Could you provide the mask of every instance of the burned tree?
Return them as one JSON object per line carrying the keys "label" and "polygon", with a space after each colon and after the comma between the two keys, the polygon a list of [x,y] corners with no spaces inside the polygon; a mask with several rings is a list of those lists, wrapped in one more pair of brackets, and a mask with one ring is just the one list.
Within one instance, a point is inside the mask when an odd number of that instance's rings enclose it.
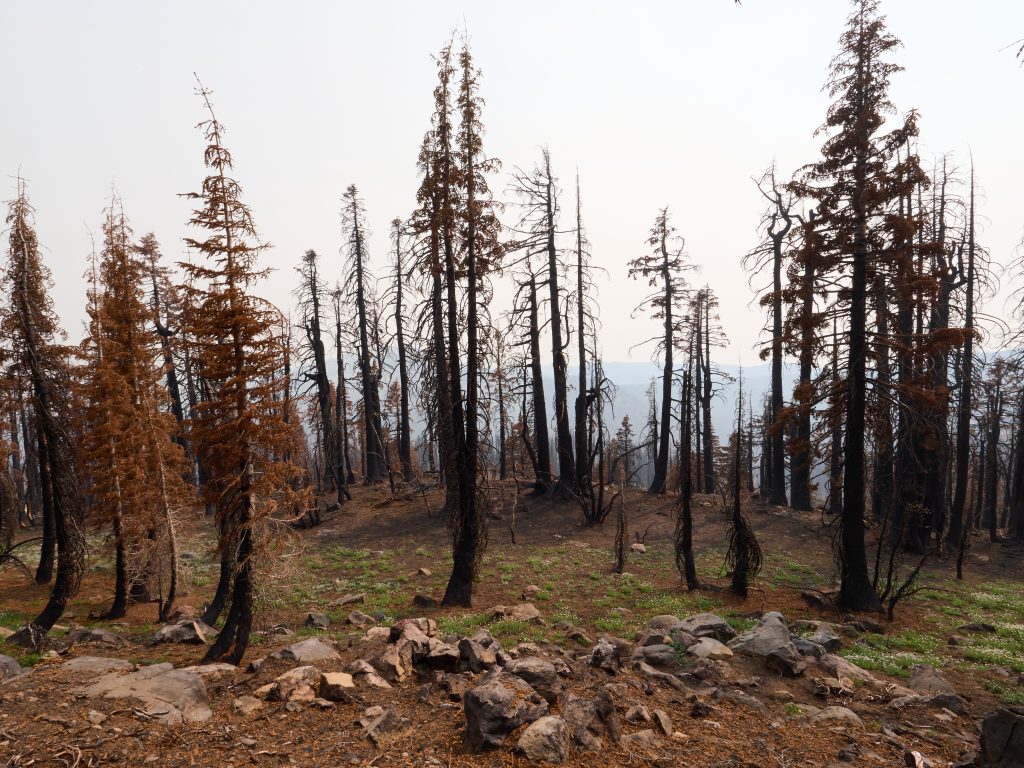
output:
{"label": "burned tree", "polygon": [[10,639],[30,645],[42,634],[49,632],[76,593],[85,570],[85,542],[83,528],[83,508],[69,399],[70,375],[66,352],[58,343],[58,323],[48,292],[51,280],[49,272],[42,262],[24,181],[19,178],[16,198],[9,203],[6,221],[9,228],[8,260],[3,275],[3,288],[9,302],[2,317],[3,335],[10,341],[9,373],[27,388],[34,423],[35,449],[44,518],[44,539],[36,578],[39,583],[50,582],[54,552],[57,566],[49,599],[38,615]]}
{"label": "burned tree", "polygon": [[656,339],[657,349],[663,356],[660,427],[653,477],[648,490],[651,494],[662,494],[666,492],[671,434],[671,422],[673,367],[673,355],[676,334],[687,296],[687,288],[683,273],[690,268],[684,249],[684,242],[670,222],[668,207],[659,212],[647,242],[652,248],[651,254],[632,260],[629,264],[629,276],[635,279],[643,277],[654,290],[637,309],[649,310],[653,318],[663,320],[663,334]]}
{"label": "burned tree", "polygon": [[224,660],[238,664],[247,648],[253,617],[255,586],[258,568],[266,566],[265,542],[272,532],[267,523],[278,505],[291,510],[289,480],[298,470],[282,459],[292,442],[279,401],[280,384],[275,377],[283,362],[285,344],[278,331],[281,312],[252,293],[252,288],[267,272],[257,264],[260,253],[269,246],[259,241],[251,213],[240,197],[241,187],[230,175],[233,159],[223,142],[223,129],[210,104],[208,91],[199,88],[209,118],[200,123],[206,139],[205,164],[209,171],[199,191],[185,195],[198,203],[189,223],[206,238],[186,238],[186,243],[205,258],[202,264],[185,263],[182,267],[195,281],[198,301],[190,319],[192,336],[196,341],[196,364],[211,395],[196,406],[192,429],[195,448],[209,474],[203,492],[216,511],[219,547],[228,556],[217,587],[223,602],[203,617],[210,624],[226,606],[227,614],[219,635],[204,657],[206,661]]}
{"label": "burned tree", "polygon": [[345,264],[344,296],[353,307],[356,338],[356,344],[362,399],[363,441],[365,456],[364,483],[371,484],[382,481],[385,470],[385,461],[383,452],[379,386],[381,361],[375,359],[371,342],[374,330],[371,326],[375,313],[373,305],[375,301],[371,286],[366,239],[365,210],[355,185],[350,185],[343,196],[342,225],[346,239],[344,250]]}

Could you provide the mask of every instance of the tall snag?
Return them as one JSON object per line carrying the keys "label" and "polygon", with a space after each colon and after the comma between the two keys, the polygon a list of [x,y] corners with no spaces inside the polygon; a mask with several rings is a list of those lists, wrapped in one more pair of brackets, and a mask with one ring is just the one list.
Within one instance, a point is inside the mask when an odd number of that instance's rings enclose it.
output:
{"label": "tall snag", "polygon": [[[206,136],[205,164],[210,170],[200,191],[184,195],[198,203],[190,222],[206,239],[186,238],[185,243],[206,258],[203,264],[188,263],[180,265],[195,282],[198,301],[191,318],[197,366],[210,392],[209,399],[196,405],[192,430],[194,445],[209,475],[203,493],[215,508],[220,551],[229,555],[226,568],[222,568],[217,590],[228,607],[225,622],[204,660],[239,663],[247,647],[252,623],[257,570],[268,565],[267,539],[271,534],[270,517],[280,505],[291,511],[289,479],[299,471],[283,459],[293,443],[279,400],[281,384],[276,377],[284,361],[285,345],[279,331],[280,311],[250,291],[269,271],[258,266],[258,255],[269,246],[259,241],[251,212],[240,199],[241,187],[228,173],[233,169],[232,156],[223,144],[223,128],[214,114],[207,90],[199,88],[209,118],[198,125]],[[210,624],[224,606],[213,606],[203,618]]]}
{"label": "tall snag", "polygon": [[364,483],[372,484],[383,480],[385,470],[379,390],[381,361],[375,358],[372,342],[374,332],[375,298],[371,287],[366,239],[365,210],[355,185],[350,185],[343,196],[342,223],[346,238],[344,292],[355,313],[356,346],[362,396],[363,434],[365,457]]}
{"label": "tall snag", "polygon": [[652,318],[663,320],[663,334],[655,339],[657,350],[663,355],[660,419],[660,432],[657,438],[653,477],[648,489],[650,494],[662,494],[666,492],[671,438],[671,424],[673,365],[673,355],[678,327],[683,318],[682,310],[685,305],[687,290],[683,273],[690,268],[684,250],[684,242],[670,222],[668,208],[663,208],[657,216],[647,241],[653,252],[629,262],[629,276],[634,279],[643,278],[654,290],[637,308],[651,311]]}
{"label": "tall snag", "polygon": [[51,282],[50,273],[41,261],[36,233],[33,226],[33,212],[27,197],[24,181],[19,178],[16,198],[9,203],[6,220],[9,230],[8,260],[3,275],[3,288],[9,302],[0,325],[10,344],[10,371],[28,390],[36,442],[35,449],[46,526],[37,581],[46,582],[51,578],[43,560],[56,554],[56,570],[49,599],[39,614],[9,640],[31,645],[53,627],[78,589],[86,566],[86,546],[83,529],[83,507],[69,401],[70,375],[66,351],[57,342],[59,327],[48,292]]}

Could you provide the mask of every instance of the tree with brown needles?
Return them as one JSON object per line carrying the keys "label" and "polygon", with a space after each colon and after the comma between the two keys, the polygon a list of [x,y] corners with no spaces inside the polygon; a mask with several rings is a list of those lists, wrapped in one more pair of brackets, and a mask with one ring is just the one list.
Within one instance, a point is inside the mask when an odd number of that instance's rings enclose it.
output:
{"label": "tree with brown needles", "polygon": [[102,230],[104,239],[98,263],[94,260],[89,295],[89,334],[85,349],[89,363],[84,389],[84,422],[82,432],[83,471],[89,481],[91,509],[98,518],[112,523],[115,549],[115,592],[107,618],[124,617],[133,581],[149,581],[155,563],[166,563],[168,592],[159,605],[159,617],[166,618],[174,602],[177,583],[177,537],[181,514],[189,505],[189,490],[184,482],[185,461],[181,446],[173,442],[178,429],[175,415],[167,410],[168,392],[164,387],[159,340],[148,329],[152,313],[146,303],[145,286],[151,267],[146,249],[133,246],[131,232],[119,200],[115,196],[108,208]]}
{"label": "tree with brown needles", "polygon": [[277,507],[294,508],[288,481],[299,470],[282,459],[290,449],[292,434],[286,427],[279,397],[281,383],[274,377],[283,364],[284,344],[279,331],[280,311],[250,291],[269,272],[258,265],[259,254],[269,246],[259,241],[250,209],[242,202],[240,185],[230,175],[233,158],[223,143],[224,130],[213,111],[208,91],[200,87],[199,92],[209,116],[199,124],[206,138],[205,164],[210,170],[199,191],[185,195],[198,204],[189,223],[206,237],[186,238],[186,243],[206,259],[202,264],[185,263],[182,267],[196,282],[198,301],[191,318],[197,366],[210,392],[209,399],[196,405],[192,431],[195,448],[209,472],[203,492],[216,511],[220,549],[229,554],[227,570],[222,568],[218,590],[223,603],[211,605],[203,619],[211,624],[226,606],[227,614],[219,635],[204,657],[206,661],[223,660],[237,664],[245,653],[252,625],[256,574],[270,555],[265,543],[272,532],[268,523]]}
{"label": "tree with brown needles", "polygon": [[[667,206],[658,213],[648,239],[651,253],[629,261],[628,277],[646,280],[649,287],[656,289],[637,307],[651,312],[652,317],[663,321],[663,333],[655,339],[657,351],[663,356],[660,420],[660,431],[656,439],[656,452],[653,477],[648,490],[653,494],[666,493],[671,439],[671,425],[673,361],[675,342],[688,293],[684,273],[693,267],[687,262],[683,241],[671,224]],[[657,428],[657,413],[653,412],[654,424]]]}
{"label": "tree with brown needles", "polygon": [[897,198],[894,190],[887,187],[889,167],[902,140],[899,130],[889,135],[881,134],[885,114],[893,110],[888,94],[890,77],[901,69],[884,58],[901,43],[887,31],[876,0],[856,0],[840,42],[840,51],[831,63],[828,88],[834,102],[830,105],[822,132],[827,133],[820,160],[806,170],[796,190],[816,202],[825,227],[829,228],[832,247],[829,268],[850,277],[837,296],[836,310],[846,319],[847,358],[845,395],[835,401],[844,411],[843,497],[838,556],[841,572],[840,603],[849,610],[877,610],[881,607],[868,571],[864,521],[868,488],[866,445],[868,381],[867,375],[869,274],[883,257],[872,230]]}
{"label": "tree with brown needles", "polygon": [[59,326],[48,292],[51,280],[49,272],[42,262],[24,181],[19,178],[16,198],[10,202],[6,221],[9,228],[8,260],[4,270],[2,286],[9,302],[0,320],[3,336],[9,339],[8,372],[27,387],[32,412],[44,519],[44,539],[36,578],[39,583],[50,582],[54,551],[56,555],[56,570],[49,599],[38,615],[10,640],[32,645],[53,627],[78,589],[86,566],[86,547],[83,529],[83,508],[69,399],[70,375],[66,351],[58,344]]}
{"label": "tree with brown needles", "polygon": [[[491,198],[487,176],[499,168],[498,162],[484,154],[482,142],[483,130],[481,114],[484,103],[479,93],[479,71],[474,64],[468,44],[464,42],[459,54],[460,79],[457,100],[460,123],[456,144],[463,203],[458,221],[458,229],[461,241],[460,260],[466,283],[465,307],[466,369],[464,428],[458,441],[455,467],[460,489],[458,507],[450,512],[449,523],[453,553],[453,569],[442,601],[443,605],[469,606],[478,565],[486,545],[487,528],[478,476],[482,469],[479,431],[482,345],[484,338],[481,320],[488,275],[500,269],[503,255],[500,223],[497,216],[498,206]],[[451,379],[457,379],[461,373],[457,351],[455,306],[449,289],[449,362]],[[448,263],[445,278],[451,282],[455,277],[454,263]]]}

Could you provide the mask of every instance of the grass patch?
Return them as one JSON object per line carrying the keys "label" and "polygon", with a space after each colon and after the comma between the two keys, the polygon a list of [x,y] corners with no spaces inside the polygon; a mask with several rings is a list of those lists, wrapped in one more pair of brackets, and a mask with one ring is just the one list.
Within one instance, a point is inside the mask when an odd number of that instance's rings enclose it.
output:
{"label": "grass patch", "polygon": [[999,697],[1000,701],[1004,704],[1012,706],[1020,706],[1024,705],[1024,690],[1017,688],[1010,688],[996,681],[989,681],[984,684],[985,689]]}

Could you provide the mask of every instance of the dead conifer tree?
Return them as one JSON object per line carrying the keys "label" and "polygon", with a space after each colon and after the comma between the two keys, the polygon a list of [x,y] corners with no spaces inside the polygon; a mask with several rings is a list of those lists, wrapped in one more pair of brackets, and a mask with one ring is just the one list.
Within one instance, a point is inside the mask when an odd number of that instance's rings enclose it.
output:
{"label": "dead conifer tree", "polygon": [[345,261],[345,274],[343,287],[345,297],[353,308],[356,337],[356,346],[362,398],[363,440],[365,457],[364,482],[369,485],[384,479],[385,461],[383,452],[379,386],[380,360],[375,359],[373,345],[373,320],[376,314],[369,267],[369,257],[366,238],[365,209],[355,185],[349,185],[343,197],[342,224],[346,240],[344,249]]}
{"label": "dead conifer tree", "polygon": [[655,446],[654,475],[649,487],[649,493],[661,494],[666,492],[671,438],[671,423],[673,372],[673,353],[687,295],[684,272],[692,267],[686,261],[684,242],[670,222],[668,208],[664,208],[658,214],[647,241],[653,252],[630,261],[628,274],[632,279],[643,278],[654,290],[637,308],[651,311],[652,317],[663,321],[663,333],[655,338],[656,348],[663,356],[663,365],[659,433],[657,411],[652,410],[652,436]]}
{"label": "dead conifer tree", "polygon": [[18,178],[17,198],[10,202],[6,221],[9,228],[8,260],[3,276],[3,287],[9,303],[2,319],[3,334],[10,342],[10,372],[25,383],[34,419],[35,449],[46,526],[37,581],[49,582],[53,550],[56,555],[56,570],[49,599],[40,613],[10,640],[32,645],[55,624],[78,589],[85,567],[86,548],[83,527],[83,508],[69,402],[70,374],[66,351],[57,342],[60,331],[48,292],[51,278],[40,257],[32,210],[27,197],[24,181]]}
{"label": "dead conifer tree", "polygon": [[[115,197],[107,211],[103,227],[104,245],[97,264],[94,260],[89,305],[88,374],[84,389],[83,469],[88,475],[92,508],[99,518],[113,524],[115,551],[115,593],[107,618],[124,617],[133,582],[148,582],[154,571],[167,572],[167,594],[160,600],[159,615],[165,617],[173,604],[177,583],[177,530],[182,511],[190,505],[190,493],[183,480],[185,461],[182,448],[173,440],[179,430],[168,390],[164,388],[161,344],[148,328],[152,310],[146,305],[145,286],[151,271],[147,249],[133,247],[130,229],[119,200]],[[148,583],[141,593],[149,594]],[[166,562],[167,568],[154,567]]]}
{"label": "dead conifer tree", "polygon": [[734,440],[730,483],[731,499],[731,516],[729,524],[728,550],[726,557],[726,565],[732,572],[731,591],[738,596],[746,598],[748,591],[748,587],[754,580],[762,567],[762,557],[760,547],[752,529],[742,511],[742,477],[743,455],[742,451],[743,433],[743,388],[741,379],[739,385],[739,395],[737,399],[737,416]]}
{"label": "dead conifer tree", "polygon": [[209,399],[196,405],[192,431],[195,448],[209,472],[203,493],[215,508],[220,549],[230,554],[229,569],[221,571],[218,593],[226,596],[226,605],[203,617],[210,623],[225,606],[228,611],[219,635],[204,657],[206,661],[223,660],[237,664],[245,653],[252,625],[256,573],[269,555],[265,543],[270,531],[267,521],[278,506],[288,505],[289,480],[298,470],[282,459],[292,442],[279,401],[280,383],[274,379],[284,360],[284,343],[279,333],[280,311],[251,292],[254,286],[268,271],[258,265],[259,254],[269,246],[259,241],[252,215],[240,197],[241,187],[230,175],[233,158],[223,143],[224,131],[209,102],[209,91],[198,89],[209,117],[199,124],[206,137],[205,164],[210,170],[199,191],[185,195],[198,203],[190,222],[206,239],[186,238],[186,243],[206,258],[204,263],[181,265],[195,281],[199,300],[191,318],[197,366],[210,393]]}

